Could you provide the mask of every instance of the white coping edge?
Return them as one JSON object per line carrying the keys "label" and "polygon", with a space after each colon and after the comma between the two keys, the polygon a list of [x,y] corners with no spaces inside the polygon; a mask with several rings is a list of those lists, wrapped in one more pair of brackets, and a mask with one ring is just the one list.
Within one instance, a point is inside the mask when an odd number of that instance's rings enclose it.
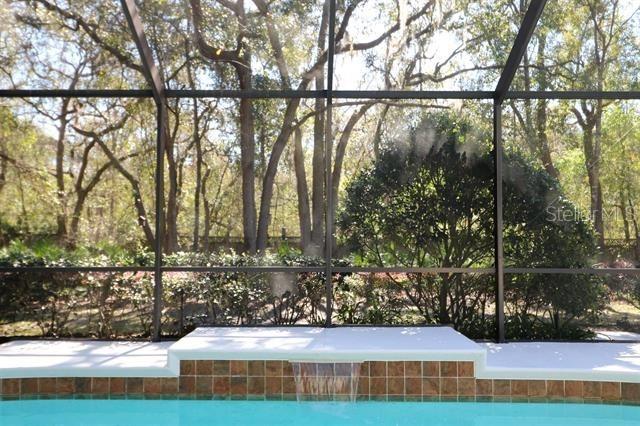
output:
{"label": "white coping edge", "polygon": [[30,367],[24,368],[0,369],[0,379],[21,378],[42,378],[65,377],[154,377],[179,377],[179,369],[151,367],[113,367],[107,368],[85,367],[63,367],[59,368],[53,367]]}
{"label": "white coping edge", "polygon": [[499,379],[522,380],[565,380],[588,381],[605,381],[635,383],[640,383],[640,373],[635,371],[611,371],[578,369],[534,368],[512,368],[490,367],[483,366],[476,363],[476,378],[481,379]]}

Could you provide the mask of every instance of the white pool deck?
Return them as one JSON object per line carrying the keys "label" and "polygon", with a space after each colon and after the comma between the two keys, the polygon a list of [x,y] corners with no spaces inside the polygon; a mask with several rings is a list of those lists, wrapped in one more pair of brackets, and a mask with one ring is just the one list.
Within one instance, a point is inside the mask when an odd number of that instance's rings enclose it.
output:
{"label": "white pool deck", "polygon": [[179,361],[185,359],[269,359],[301,361],[427,360],[474,360],[477,378],[510,379],[550,379],[640,382],[640,343],[513,343],[505,344],[477,343],[447,327],[374,328],[370,327],[330,328],[297,327],[293,328],[200,328],[176,342],[110,342],[70,340],[66,341],[19,340],[0,345],[0,378],[57,377],[174,377],[179,374]]}
{"label": "white pool deck", "polygon": [[487,349],[486,364],[479,374],[479,378],[510,379],[547,379],[640,382],[640,343],[520,343],[498,344],[487,343],[481,345]]}
{"label": "white pool deck", "polygon": [[175,377],[176,373],[167,367],[167,354],[172,342],[163,342],[157,343],[139,342],[69,341],[60,340],[54,341],[43,341],[17,340],[0,345],[0,378],[61,377]]}

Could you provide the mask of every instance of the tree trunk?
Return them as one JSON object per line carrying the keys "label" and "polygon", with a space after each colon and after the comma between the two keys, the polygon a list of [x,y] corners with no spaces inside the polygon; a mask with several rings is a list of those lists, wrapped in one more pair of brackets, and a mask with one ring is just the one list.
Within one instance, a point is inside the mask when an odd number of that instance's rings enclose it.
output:
{"label": "tree trunk", "polygon": [[[325,207],[324,196],[326,171],[325,168],[325,129],[325,100],[318,98],[315,101],[315,109],[313,133],[314,137],[312,164],[312,218],[311,243],[320,254],[324,245],[324,213]],[[322,19],[317,41],[317,52],[318,58],[326,48],[326,35],[328,24],[328,2],[325,2]],[[320,72],[315,76],[315,86],[316,90],[325,90],[325,84],[324,73]]]}
{"label": "tree trunk", "polygon": [[71,98],[64,98],[61,105],[58,132],[56,142],[55,172],[56,180],[56,194],[59,206],[56,218],[57,228],[56,237],[59,242],[67,244],[67,230],[66,225],[67,221],[65,184],[64,179],[64,164],[65,144],[66,132],[68,121],[68,108]]}
{"label": "tree trunk", "polygon": [[389,105],[384,105],[382,112],[379,118],[377,123],[376,128],[373,139],[374,157],[376,161],[379,159],[380,153],[382,132],[382,128],[390,107]]}
{"label": "tree trunk", "polygon": [[[274,184],[279,162],[287,142],[291,137],[293,130],[292,124],[295,118],[296,113],[300,103],[300,99],[290,99],[283,118],[283,122],[281,130],[276,140],[273,145],[263,180],[261,200],[260,203],[260,213],[258,223],[257,238],[256,245],[258,251],[265,251],[268,238],[268,230],[270,219],[270,211],[274,188]],[[298,90],[305,90],[306,86],[302,85]]]}
{"label": "tree trunk", "polygon": [[[251,99],[241,99],[239,115],[240,125],[241,163],[242,185],[243,219],[244,249],[250,253],[255,253],[258,249],[262,250],[266,247],[257,247],[256,232],[255,180],[255,137],[254,120]],[[251,82],[251,72],[243,66],[237,66],[236,70],[239,81],[241,90],[250,90],[252,85]]]}
{"label": "tree trunk", "polygon": [[629,211],[634,228],[635,240],[635,259],[636,261],[640,260],[640,228],[634,206],[633,201],[630,196],[628,200],[629,207]]}
{"label": "tree trunk", "polygon": [[[524,118],[524,129],[526,143],[532,155],[537,156],[537,144],[535,138],[535,133],[533,121],[532,102],[530,99],[523,99]],[[530,91],[531,89],[530,62],[528,53],[525,53],[523,59],[524,81],[524,91]]]}
{"label": "tree trunk", "polygon": [[[602,119],[604,107],[603,99],[597,99],[592,109],[591,132],[591,141],[588,157],[585,152],[588,171],[591,196],[591,211],[594,224],[598,237],[598,243],[601,249],[605,251],[605,244],[602,190],[600,178],[601,145],[602,141]],[[593,25],[593,42],[592,59],[596,69],[596,75],[595,88],[597,92],[602,92],[604,87],[608,50],[611,45],[611,33],[603,30],[600,26],[606,19],[607,10],[598,3],[594,4],[589,3],[588,7],[591,14],[590,18]],[[613,1],[612,8],[617,9],[617,1]],[[614,20],[615,12],[610,19]],[[583,109],[587,103],[583,101]]]}
{"label": "tree trunk", "polygon": [[583,147],[585,155],[585,164],[588,177],[590,192],[590,209],[591,219],[594,225],[595,230],[597,234],[598,243],[601,248],[604,248],[603,216],[602,211],[602,196],[600,184],[600,170],[598,158],[595,153],[594,144],[594,138],[593,128],[583,128]]}
{"label": "tree trunk", "polygon": [[194,97],[193,102],[194,131],[193,132],[194,143],[196,150],[196,175],[194,199],[194,219],[193,242],[192,251],[199,251],[200,240],[200,200],[202,181],[202,163],[203,159],[201,139],[199,131],[200,119],[198,108],[198,100]]}
{"label": "tree trunk", "polygon": [[209,238],[211,227],[211,206],[209,201],[206,195],[207,187],[208,180],[210,175],[210,169],[207,168],[204,175],[202,179],[201,188],[203,201],[204,217],[204,227],[203,232],[204,240],[204,244],[203,248],[205,253],[210,253],[210,238]]}
{"label": "tree trunk", "polygon": [[[603,101],[600,99],[596,101],[596,108],[595,127],[592,163],[593,182],[595,185],[595,190],[592,194],[592,207],[595,211],[594,223],[598,237],[598,242],[601,249],[605,250],[604,216],[603,207],[603,202],[602,187],[600,177],[601,148],[602,144],[602,127]],[[595,201],[593,199],[595,193]]]}
{"label": "tree trunk", "polygon": [[438,316],[439,323],[444,324],[448,324],[451,322],[450,317],[448,311],[448,301],[449,281],[450,279],[449,274],[439,274],[442,280],[441,285],[439,289],[438,296],[438,303],[439,307]]}
{"label": "tree trunk", "polygon": [[623,228],[625,237],[625,241],[628,245],[631,240],[631,236],[630,225],[627,213],[627,202],[626,202],[623,190],[619,190],[619,206],[623,223]]}
{"label": "tree trunk", "polygon": [[169,185],[167,195],[166,205],[164,247],[167,254],[175,252],[178,248],[177,224],[178,208],[178,175],[177,164],[175,159],[174,144],[174,140],[168,129],[166,131],[165,153],[166,153],[168,176],[167,176]]}
{"label": "tree trunk", "polygon": [[[338,196],[342,174],[343,164],[347,146],[354,127],[358,122],[374,104],[370,103],[362,106],[355,112],[350,117],[341,134],[339,141],[337,145],[332,173],[332,205],[334,210],[337,209],[338,203]],[[330,231],[332,236],[332,244],[335,249],[335,221]]]}
{"label": "tree trunk", "polygon": [[153,250],[155,239],[149,223],[145,208],[142,199],[142,194],[138,180],[130,173],[126,170],[119,160],[110,150],[106,144],[101,139],[96,139],[96,141],[113,165],[131,185],[133,192],[134,204],[138,214],[138,222],[143,231],[149,248]]}
{"label": "tree trunk", "polygon": [[343,164],[347,146],[354,128],[359,121],[374,104],[370,103],[362,106],[355,112],[350,117],[342,132],[336,148],[333,170],[332,171],[332,183],[333,205],[337,207],[339,189],[341,180]]}
{"label": "tree trunk", "polygon": [[[71,102],[71,98],[63,98],[61,103],[60,114],[58,117],[59,125],[56,143],[56,162],[55,169],[57,196],[59,204],[59,208],[56,220],[57,224],[56,236],[59,242],[66,244],[68,235],[67,230],[67,206],[64,177],[64,166],[65,142],[67,127],[70,121],[69,115],[73,112],[69,108]],[[81,71],[86,63],[82,62],[75,68],[74,73],[68,88],[70,90],[75,89],[80,77]]]}
{"label": "tree trunk", "polygon": [[310,212],[308,193],[308,186],[306,176],[304,161],[304,154],[302,144],[302,133],[300,129],[296,129],[294,133],[294,166],[297,186],[298,212],[302,251],[306,255],[310,254],[311,231]]}
{"label": "tree trunk", "polygon": [[[252,253],[257,252],[256,235],[255,175],[255,138],[254,117],[251,99],[240,99],[240,133],[241,155],[242,183],[243,215],[244,247],[247,252]],[[235,68],[241,90],[252,90],[251,52],[249,46],[245,41],[239,42],[241,63],[234,63]],[[241,28],[240,33],[243,38],[248,35],[249,27],[245,12],[243,0],[237,0],[237,15]]]}
{"label": "tree trunk", "polygon": [[[250,27],[247,20],[243,0],[223,5],[236,15],[240,27],[235,50],[228,50],[210,45],[205,41],[202,31],[202,25],[203,15],[200,0],[189,0],[193,26],[195,43],[202,56],[216,63],[223,62],[231,63],[235,70],[239,85],[241,90],[248,90],[252,89],[251,50],[245,39],[250,35]],[[241,162],[244,248],[248,253],[255,253],[258,248],[256,236],[255,176],[255,137],[254,120],[251,99],[242,98],[240,101],[239,110]]]}
{"label": "tree trunk", "polygon": [[79,224],[83,208],[88,194],[84,191],[77,192],[77,197],[71,220],[69,238],[68,236],[69,243],[73,248],[77,244],[79,229]]}
{"label": "tree trunk", "polygon": [[[0,134],[0,191],[1,193],[6,183],[6,177],[8,162],[6,148],[6,137],[2,134]],[[0,132],[2,129],[0,127]]]}
{"label": "tree trunk", "polygon": [[582,100],[581,103],[581,111],[574,107],[572,110],[577,119],[578,123],[582,130],[583,151],[585,159],[585,166],[588,178],[590,193],[590,211],[591,219],[597,234],[598,243],[601,249],[604,249],[604,233],[602,203],[602,193],[600,179],[600,157],[602,104],[600,102],[590,110],[587,101]]}
{"label": "tree trunk", "polygon": [[[324,99],[316,99],[315,104],[316,113],[314,117],[314,139],[312,163],[312,219],[311,244],[321,251],[324,244],[324,228],[323,224],[324,214],[324,183],[325,179],[324,146],[325,141],[324,134]],[[316,89],[321,91],[324,85],[323,78],[318,77],[316,80]]]}
{"label": "tree trunk", "polygon": [[[200,122],[199,103],[197,98],[193,98],[193,141],[196,151],[196,169],[194,199],[194,224],[193,233],[192,250],[198,252],[200,244],[200,211],[201,197],[202,175],[202,165],[203,159],[201,138],[200,131]],[[187,76],[189,85],[192,90],[196,89],[191,66],[191,62],[187,60],[186,65]],[[185,45],[186,50],[184,54],[188,57],[191,49],[189,40]]]}
{"label": "tree trunk", "polygon": [[[549,175],[557,179],[559,174],[553,163],[549,146],[547,131],[547,100],[543,99],[538,99],[536,106],[537,145],[538,157],[546,171]],[[543,91],[548,89],[547,75],[544,71],[544,58],[546,46],[546,32],[538,37],[538,46],[536,62],[538,68],[537,77],[537,82],[538,90]]]}

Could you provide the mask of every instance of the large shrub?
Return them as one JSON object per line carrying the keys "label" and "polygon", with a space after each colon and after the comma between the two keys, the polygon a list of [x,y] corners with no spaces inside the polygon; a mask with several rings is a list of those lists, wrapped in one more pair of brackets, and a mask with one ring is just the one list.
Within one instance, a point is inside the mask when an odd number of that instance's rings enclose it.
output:
{"label": "large shrub", "polygon": [[[446,113],[427,118],[409,134],[408,138],[391,143],[371,167],[358,174],[348,186],[338,221],[343,244],[356,254],[354,262],[367,265],[417,267],[491,267],[494,261],[493,214],[493,160],[484,136],[471,133],[470,124]],[[505,155],[504,207],[504,232],[505,256],[509,262],[520,265],[577,267],[586,266],[596,249],[594,235],[589,224],[578,216],[558,218],[549,214],[551,204],[557,209],[574,209],[561,195],[557,181],[515,153]],[[401,298],[412,314],[418,314],[425,323],[450,323],[459,329],[482,335],[487,333],[476,326],[480,323],[489,323],[494,287],[493,280],[485,276],[443,273],[439,274],[406,274],[399,278],[390,274],[384,284],[394,300]],[[604,293],[599,279],[580,279],[567,275],[548,277],[524,275],[510,281],[508,297],[510,313],[519,317],[545,317],[549,336],[561,337],[571,322],[582,316],[598,313],[602,308]],[[519,335],[527,337],[527,329],[519,328]],[[373,303],[379,304],[379,297]]]}

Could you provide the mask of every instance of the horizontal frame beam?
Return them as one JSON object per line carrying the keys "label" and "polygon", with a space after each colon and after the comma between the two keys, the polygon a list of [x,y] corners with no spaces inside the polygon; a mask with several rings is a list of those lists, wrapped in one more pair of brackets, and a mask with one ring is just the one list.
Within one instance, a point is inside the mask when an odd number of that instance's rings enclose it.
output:
{"label": "horizontal frame beam", "polygon": [[[296,272],[300,273],[311,272],[324,273],[326,266],[285,266],[279,265],[265,266],[183,266],[162,266],[161,271],[166,272],[238,272],[255,273]],[[428,267],[423,268],[409,267],[331,267],[332,272],[339,273],[423,273],[482,274],[486,275],[495,274],[495,268],[450,268]],[[76,272],[154,272],[155,267],[135,266],[74,266],[64,267],[58,266],[54,267],[40,266],[20,266],[14,267],[0,266],[0,273],[13,273]],[[504,268],[504,274],[562,274],[585,275],[640,275],[640,268]]]}
{"label": "horizontal frame beam", "polygon": [[[218,272],[222,273],[231,272],[262,273],[285,272],[297,272],[301,273],[308,272],[324,272],[326,268],[323,266],[311,266],[307,267],[303,266],[163,266],[159,269],[163,272]],[[93,267],[89,266],[85,267],[67,267],[25,266],[23,267],[0,267],[0,273],[33,273],[56,272],[65,272],[69,273],[78,272],[153,272],[157,269],[153,266],[149,267],[141,267],[130,266],[122,267],[118,266],[106,267]]]}
{"label": "horizontal frame beam", "polygon": [[[167,98],[214,98],[244,99],[248,98],[259,99],[290,99],[305,98],[314,99],[319,98],[323,99],[327,97],[327,90],[308,90],[304,91],[294,90],[179,90],[167,89],[164,93]],[[431,91],[383,90],[379,91],[371,90],[351,90],[347,91],[336,90],[332,92],[334,98],[348,99],[493,99],[493,92],[489,91]],[[75,97],[108,98],[116,97],[131,98],[153,98],[153,91],[148,89],[3,89],[0,93],[0,98],[20,98],[24,97],[43,98]]]}
{"label": "horizontal frame beam", "polygon": [[505,274],[561,274],[584,275],[633,275],[640,274],[640,268],[577,268],[573,269],[567,268],[505,268]]}
{"label": "horizontal frame beam", "polygon": [[166,96],[170,98],[220,98],[243,99],[281,99],[326,98],[326,90],[306,90],[302,91],[298,90],[215,90],[175,90],[167,89]]}
{"label": "horizontal frame beam", "polygon": [[431,273],[435,274],[437,273],[468,274],[495,274],[495,268],[466,268],[444,267],[361,267],[333,267],[331,271],[338,273],[427,273],[427,274]]}
{"label": "horizontal frame beam", "polygon": [[[63,89],[0,89],[0,98],[149,98],[153,98],[153,92],[149,89],[77,89],[73,90]],[[326,98],[325,91],[267,90],[165,90],[166,98],[215,98],[239,99],[246,98],[261,99]],[[332,91],[333,98],[346,99],[433,99],[466,99],[489,100],[494,98],[494,92],[486,91],[339,91]],[[505,94],[505,99],[556,99],[579,100],[583,99],[640,100],[640,90],[628,91],[510,91]]]}
{"label": "horizontal frame beam", "polygon": [[505,99],[547,99],[551,100],[556,99],[578,100],[603,99],[618,100],[616,99],[627,100],[640,99],[640,91],[555,91],[510,91],[505,95]]}
{"label": "horizontal frame beam", "polygon": [[0,267],[0,273],[56,273],[93,272],[102,272],[106,273],[115,272],[153,272],[155,267],[117,266],[108,266],[104,267],[98,266],[93,267],[89,266],[78,267],[74,266],[64,267],[58,266],[54,267],[40,266],[7,267],[5,266]]}
{"label": "horizontal frame beam", "polygon": [[494,92],[490,91],[432,91],[382,90],[378,91],[344,90],[336,90],[332,92],[334,98],[349,99],[430,99],[434,100],[439,99],[493,99]]}
{"label": "horizontal frame beam", "polygon": [[0,91],[0,98],[153,98],[153,92],[149,89],[76,89],[72,90],[64,89],[4,89]]}
{"label": "horizontal frame beam", "polygon": [[200,272],[218,272],[222,273],[233,272],[260,273],[295,272],[301,273],[310,272],[324,273],[326,268],[323,266],[311,266],[307,267],[303,266],[212,266],[208,267],[204,266],[164,266],[161,268],[163,272],[189,272],[193,273]]}

